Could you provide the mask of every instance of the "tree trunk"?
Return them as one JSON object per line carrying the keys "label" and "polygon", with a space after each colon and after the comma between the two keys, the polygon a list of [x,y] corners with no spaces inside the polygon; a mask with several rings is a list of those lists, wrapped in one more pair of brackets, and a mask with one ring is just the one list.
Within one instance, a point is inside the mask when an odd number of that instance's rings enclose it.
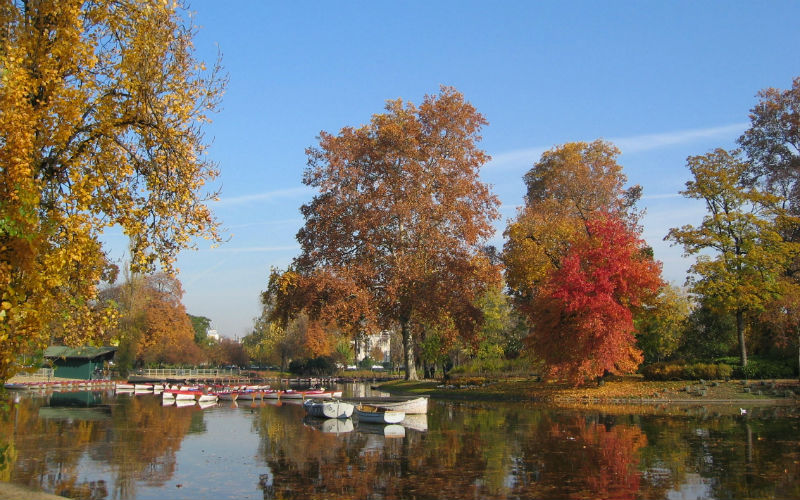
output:
{"label": "tree trunk", "polygon": [[738,309],[736,312],[736,326],[738,339],[740,350],[740,361],[742,367],[746,367],[747,363],[747,353],[745,340],[744,335],[744,314],[742,309]]}
{"label": "tree trunk", "polygon": [[405,367],[405,380],[418,380],[415,367],[413,347],[413,340],[407,319],[401,319],[401,327]]}

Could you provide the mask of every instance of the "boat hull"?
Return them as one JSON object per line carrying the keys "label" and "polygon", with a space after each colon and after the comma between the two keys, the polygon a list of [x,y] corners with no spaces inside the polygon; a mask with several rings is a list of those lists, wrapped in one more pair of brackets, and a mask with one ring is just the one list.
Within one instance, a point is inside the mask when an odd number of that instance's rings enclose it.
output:
{"label": "boat hull", "polygon": [[398,411],[382,409],[374,406],[366,405],[360,405],[353,410],[359,422],[369,423],[390,424],[396,424],[402,421],[405,417],[405,413]]}
{"label": "boat hull", "polygon": [[304,408],[307,414],[313,417],[335,419],[345,419],[350,417],[354,410],[354,406],[351,404],[339,401],[321,401],[307,400],[304,404]]}

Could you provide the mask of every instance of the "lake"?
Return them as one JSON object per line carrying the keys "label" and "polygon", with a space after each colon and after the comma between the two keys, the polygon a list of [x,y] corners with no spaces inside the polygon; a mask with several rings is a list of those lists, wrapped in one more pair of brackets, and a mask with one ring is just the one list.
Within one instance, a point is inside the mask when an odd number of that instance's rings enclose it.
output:
{"label": "lake", "polygon": [[[75,498],[98,499],[228,498],[232,499],[315,498],[411,499],[540,498],[650,498],[683,499],[710,498],[800,498],[800,409],[795,406],[748,406],[742,415],[738,407],[631,406],[565,410],[529,403],[461,402],[430,400],[428,415],[399,428],[309,419],[299,404],[220,404],[209,408],[162,406],[161,398],[150,395],[116,395],[112,392],[87,392],[37,396],[22,395],[0,424],[0,445],[10,443],[8,464],[0,473],[0,479]],[[370,395],[370,388],[359,384],[343,386],[346,395]]]}

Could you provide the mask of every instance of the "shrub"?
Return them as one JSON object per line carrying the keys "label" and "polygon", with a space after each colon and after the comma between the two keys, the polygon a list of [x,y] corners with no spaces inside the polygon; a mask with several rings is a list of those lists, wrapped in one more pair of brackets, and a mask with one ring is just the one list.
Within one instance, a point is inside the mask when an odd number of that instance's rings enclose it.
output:
{"label": "shrub", "polygon": [[770,379],[791,378],[796,375],[795,367],[782,360],[776,360],[753,358],[755,359],[749,359],[746,367],[737,366],[733,367],[734,376],[738,378],[751,379]]}
{"label": "shrub", "polygon": [[733,371],[731,366],[723,363],[713,364],[697,363],[693,364],[671,363],[654,363],[643,367],[640,370],[646,380],[662,381],[675,380],[718,379],[725,379],[731,376]]}

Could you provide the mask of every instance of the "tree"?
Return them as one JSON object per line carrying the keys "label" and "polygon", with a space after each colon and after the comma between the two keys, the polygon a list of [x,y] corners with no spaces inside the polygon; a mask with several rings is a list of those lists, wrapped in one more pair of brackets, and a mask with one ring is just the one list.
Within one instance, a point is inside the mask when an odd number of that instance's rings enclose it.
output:
{"label": "tree", "polygon": [[183,289],[178,279],[163,272],[149,275],[131,275],[125,281],[103,291],[101,297],[113,305],[119,315],[118,325],[110,330],[106,341],[120,346],[120,355],[117,360],[122,369],[129,369],[135,363],[140,365],[148,363],[176,363],[197,364],[205,358],[201,348],[194,343],[194,329],[182,303]]}
{"label": "tree", "polygon": [[[779,89],[769,88],[759,92],[760,101],[750,112],[751,127],[738,139],[750,161],[747,171],[748,177],[763,180],[765,190],[778,193],[786,199],[792,215],[800,215],[800,122],[797,118],[800,114],[800,76],[793,80],[792,88],[784,91]],[[797,227],[793,227],[792,240],[800,237]]]}
{"label": "tree", "polygon": [[[688,157],[687,163],[695,179],[686,183],[687,189],[681,192],[686,197],[705,201],[708,213],[699,227],[688,225],[670,230],[666,238],[683,245],[686,256],[698,255],[696,263],[691,266],[687,282],[696,294],[705,297],[709,305],[735,316],[741,366],[747,366],[747,350],[745,336],[746,316],[763,310],[765,304],[780,295],[779,279],[800,250],[798,244],[784,240],[780,232],[788,225],[798,223],[782,208],[782,198],[747,183],[746,176],[750,166],[740,159],[738,151],[728,152],[720,148],[705,155]],[[713,254],[698,254],[704,250],[711,250]]]}
{"label": "tree", "polygon": [[536,314],[532,315],[533,330],[528,340],[536,354],[544,359],[552,374],[567,378],[577,385],[589,377],[600,377],[606,372],[621,373],[634,371],[642,359],[641,352],[635,346],[633,315],[661,289],[660,264],[653,260],[639,234],[623,221],[608,214],[601,214],[587,220],[588,236],[573,243],[560,265],[549,273],[547,282],[537,295],[533,308]]}
{"label": "tree", "polygon": [[504,291],[502,287],[498,286],[487,290],[478,300],[477,305],[481,309],[484,320],[477,339],[477,358],[482,359],[489,359],[512,358],[518,356],[526,328],[523,319],[512,306],[511,299]]}
{"label": "tree", "polygon": [[217,224],[204,203],[215,195],[202,193],[202,185],[217,174],[204,152],[202,125],[216,108],[224,83],[216,65],[209,73],[193,55],[191,22],[176,2],[127,2],[66,0],[8,1],[0,9],[0,62],[3,80],[0,84],[0,230],[0,380],[12,375],[15,354],[46,345],[49,339],[48,325],[63,324],[64,340],[74,345],[103,334],[110,310],[97,307],[97,284],[112,275],[99,238],[105,228],[119,226],[132,240],[131,266],[138,271],[150,271],[158,264],[170,271],[178,252],[199,236],[218,241]]}
{"label": "tree", "polygon": [[574,240],[584,237],[588,220],[600,211],[613,214],[634,226],[639,218],[634,206],[642,193],[639,185],[624,189],[627,179],[616,159],[620,151],[608,142],[598,140],[591,143],[575,142],[558,146],[544,153],[541,158],[524,177],[527,188],[525,205],[518,213],[516,219],[510,222],[504,234],[506,238],[503,255],[506,271],[506,279],[519,307],[524,311],[530,306],[539,289],[549,278],[550,273],[559,267],[562,259],[568,252]]}
{"label": "tree", "polygon": [[189,318],[193,328],[195,336],[195,343],[202,346],[206,344],[208,340],[208,332],[211,323],[211,319],[203,316],[196,316],[189,314]]}
{"label": "tree", "polygon": [[[347,126],[336,135],[321,131],[319,146],[307,149],[308,163],[303,182],[319,191],[312,201],[300,208],[306,221],[297,236],[302,252],[294,261],[291,280],[278,289],[317,290],[298,303],[319,310],[358,310],[349,319],[350,325],[378,324],[386,329],[398,323],[402,334],[407,379],[415,379],[414,342],[422,321],[446,316],[453,319],[453,328],[466,337],[473,334],[481,317],[473,302],[488,285],[498,281],[500,272],[479,249],[485,240],[493,234],[492,221],[497,218],[498,200],[478,178],[478,171],[489,158],[478,146],[480,128],[487,122],[454,88],[442,87],[439,95],[428,95],[419,107],[399,99],[387,102],[385,113],[374,115],[369,124],[356,129]],[[344,294],[328,294],[329,289],[348,291]]]}
{"label": "tree", "polygon": [[673,285],[665,285],[660,291],[652,304],[648,305],[636,319],[637,339],[637,346],[643,351],[645,362],[649,363],[662,361],[670,357],[680,347],[687,329],[687,322],[692,309],[691,298],[680,288]]}
{"label": "tree", "polygon": [[759,319],[773,331],[773,341],[777,347],[788,347],[793,344],[797,346],[798,364],[798,373],[800,373],[800,287],[794,280],[784,279],[782,283],[782,293],[773,302],[767,303]]}

